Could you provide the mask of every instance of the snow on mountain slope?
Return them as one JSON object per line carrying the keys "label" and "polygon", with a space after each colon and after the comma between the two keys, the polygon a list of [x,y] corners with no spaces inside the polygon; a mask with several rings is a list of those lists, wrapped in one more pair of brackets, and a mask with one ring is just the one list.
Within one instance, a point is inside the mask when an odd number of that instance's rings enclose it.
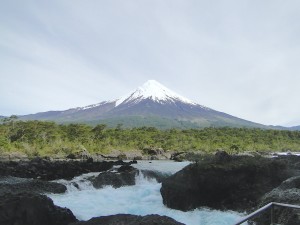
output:
{"label": "snow on mountain slope", "polygon": [[143,100],[148,99],[150,99],[158,103],[171,102],[179,101],[184,103],[193,105],[197,105],[197,104],[190,100],[184,97],[183,97],[167,88],[158,82],[154,80],[149,80],[140,87],[136,89],[136,90],[125,96],[117,100],[116,105],[117,106],[121,104],[132,102],[134,103],[138,103]]}
{"label": "snow on mountain slope", "polygon": [[85,110],[95,108],[109,103],[113,103],[115,101],[105,101],[95,104],[90,105],[82,107],[75,108],[78,110]]}
{"label": "snow on mountain slope", "polygon": [[253,123],[206,107],[196,103],[182,96],[171,90],[154,80],[149,80],[131,93],[117,100],[109,101],[104,101],[97,104],[74,108],[62,111],[51,111],[21,116],[21,119],[28,120],[49,120],[61,122],[76,122],[103,123],[112,126],[122,123],[129,127],[148,126],[154,126],[164,129],[176,127],[193,127],[207,127],[211,126],[218,127],[226,126],[237,127],[262,127],[262,125]]}

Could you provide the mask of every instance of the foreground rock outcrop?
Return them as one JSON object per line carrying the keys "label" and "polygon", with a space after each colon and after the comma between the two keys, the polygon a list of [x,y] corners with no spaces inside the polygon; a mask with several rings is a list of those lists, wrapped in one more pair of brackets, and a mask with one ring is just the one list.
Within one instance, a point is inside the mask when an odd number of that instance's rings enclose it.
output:
{"label": "foreground rock outcrop", "polygon": [[225,153],[220,153],[215,157],[192,164],[163,181],[161,191],[164,204],[168,207],[185,211],[204,206],[216,209],[221,209],[242,211],[253,208],[258,205],[260,199],[263,195],[279,185],[283,181],[295,173],[295,168],[289,168],[284,160],[272,159],[257,157],[232,157]]}
{"label": "foreground rock outcrop", "polygon": [[[285,181],[279,186],[263,196],[259,205],[258,208],[272,202],[276,202],[295,205],[300,205],[300,176],[292,177]],[[296,225],[300,224],[300,217],[299,210],[275,206],[273,213],[273,219],[274,223],[279,224],[292,225]],[[268,223],[271,219],[271,214],[269,209],[269,211],[254,219],[257,225],[263,225]]]}
{"label": "foreground rock outcrop", "polygon": [[69,209],[59,207],[54,205],[51,199],[45,196],[36,194],[28,193],[20,193],[18,194],[8,194],[1,196],[0,201],[0,225],[67,225],[73,222],[76,222],[77,220],[73,214]]}
{"label": "foreground rock outcrop", "polygon": [[105,186],[111,186],[115,188],[119,188],[123,186],[128,186],[135,185],[136,183],[136,176],[141,175],[148,179],[154,179],[158,182],[162,182],[168,175],[156,171],[144,170],[139,170],[129,165],[124,165],[119,168],[115,170],[106,171],[101,173],[97,176],[89,179],[92,183],[95,188],[102,188]]}
{"label": "foreground rock outcrop", "polygon": [[124,167],[120,167],[117,171],[108,171],[101,173],[96,177],[91,179],[90,180],[95,188],[102,188],[109,185],[114,187],[115,188],[119,188],[122,186],[135,185],[135,177],[138,173],[138,170],[134,168],[131,166],[122,166]]}
{"label": "foreground rock outcrop", "polygon": [[185,225],[182,223],[178,222],[173,219],[166,216],[153,215],[141,216],[132,215],[126,214],[118,214],[116,215],[99,217],[95,218],[93,218],[87,221],[83,221],[75,223],[70,224],[72,225]]}
{"label": "foreground rock outcrop", "polygon": [[72,179],[73,177],[78,176],[84,173],[95,172],[99,172],[108,170],[112,168],[115,162],[106,162],[78,161],[53,161],[47,160],[40,158],[36,158],[30,161],[18,161],[20,162],[10,161],[0,162],[0,176],[10,176],[26,178],[38,178],[44,180],[68,179]]}
{"label": "foreground rock outcrop", "polygon": [[15,193],[13,194],[25,192],[32,193],[64,193],[67,189],[63,184],[33,179],[21,178],[13,177],[10,176],[6,177],[0,177],[0,196],[3,195],[10,193]]}

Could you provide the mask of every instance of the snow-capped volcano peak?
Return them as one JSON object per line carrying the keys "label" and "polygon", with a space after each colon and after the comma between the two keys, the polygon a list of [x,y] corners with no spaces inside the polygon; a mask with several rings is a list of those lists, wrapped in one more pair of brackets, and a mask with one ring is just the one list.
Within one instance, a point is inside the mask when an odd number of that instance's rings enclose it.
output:
{"label": "snow-capped volcano peak", "polygon": [[123,103],[133,102],[136,103],[146,99],[150,99],[156,102],[161,102],[159,103],[167,102],[171,102],[180,101],[189,104],[195,105],[197,103],[195,103],[188,99],[184,97],[183,97],[167,88],[158,82],[154,80],[148,80],[148,81],[134,91],[127,95],[117,100],[116,105],[117,106]]}

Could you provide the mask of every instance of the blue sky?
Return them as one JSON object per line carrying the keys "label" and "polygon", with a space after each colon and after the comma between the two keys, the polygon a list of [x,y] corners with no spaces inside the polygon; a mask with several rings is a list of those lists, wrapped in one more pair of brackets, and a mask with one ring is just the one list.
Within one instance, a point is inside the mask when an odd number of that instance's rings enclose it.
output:
{"label": "blue sky", "polygon": [[259,0],[220,1],[182,0],[107,0],[63,0],[41,1],[29,0],[25,1],[10,0],[1,2],[0,15],[0,115],[25,114],[51,110],[61,110],[115,99],[126,94],[150,79],[154,79],[183,96],[203,105],[245,119],[265,124],[280,125],[300,125],[299,85],[300,59],[300,1]]}

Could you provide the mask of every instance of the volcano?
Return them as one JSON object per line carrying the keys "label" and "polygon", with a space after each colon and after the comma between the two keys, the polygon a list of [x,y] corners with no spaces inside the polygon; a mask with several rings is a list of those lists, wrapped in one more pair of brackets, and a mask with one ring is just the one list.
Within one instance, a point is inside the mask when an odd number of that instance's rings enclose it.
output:
{"label": "volcano", "polygon": [[83,107],[79,107],[61,111],[51,111],[21,116],[19,117],[24,120],[45,120],[54,121],[62,123],[79,123],[77,122],[92,124],[106,124],[109,126],[115,126],[120,123],[125,127],[133,127],[150,126],[164,129],[173,128],[191,128],[214,127],[264,127],[264,125],[259,124],[239,118],[233,116],[207,107],[194,102],[182,96],[171,90],[154,80],[149,80],[137,89],[118,99],[110,101],[105,101],[95,104]]}

